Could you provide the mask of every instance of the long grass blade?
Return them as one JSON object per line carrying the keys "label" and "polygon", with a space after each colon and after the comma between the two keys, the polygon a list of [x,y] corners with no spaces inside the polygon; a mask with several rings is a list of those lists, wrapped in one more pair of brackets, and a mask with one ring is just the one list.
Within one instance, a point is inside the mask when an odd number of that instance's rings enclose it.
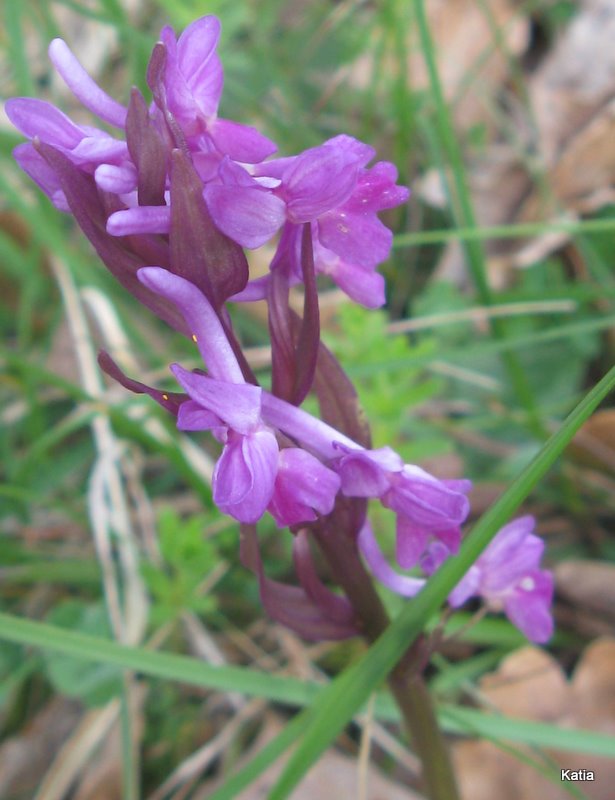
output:
{"label": "long grass blade", "polygon": [[475,525],[462,547],[458,556],[448,560],[429,582],[425,588],[405,609],[361,659],[339,676],[322,692],[313,706],[300,714],[304,721],[303,739],[293,754],[270,795],[270,800],[281,800],[287,797],[313,763],[333,741],[370,695],[386,677],[422,630],[432,615],[502,526],[511,516],[561,454],[578,429],[615,386],[615,366],[586,396],[571,413],[558,432],[551,437],[538,454],[509,488]]}

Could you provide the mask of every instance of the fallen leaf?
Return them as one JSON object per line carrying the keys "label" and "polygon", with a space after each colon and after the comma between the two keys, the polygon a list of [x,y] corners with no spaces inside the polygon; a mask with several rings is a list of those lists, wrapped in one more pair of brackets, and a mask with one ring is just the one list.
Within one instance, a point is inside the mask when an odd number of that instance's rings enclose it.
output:
{"label": "fallen leaf", "polygon": [[0,798],[22,797],[33,797],[38,784],[72,730],[77,724],[82,713],[80,704],[74,701],[62,698],[55,698],[33,717],[31,722],[21,735],[11,737],[4,741],[0,747]]}
{"label": "fallen leaf", "polygon": [[[486,126],[492,125],[493,116],[490,112],[503,85],[509,78],[514,57],[522,54],[527,46],[530,34],[529,19],[512,0],[492,0],[487,4],[477,3],[473,0],[427,0],[426,11],[441,82],[446,99],[452,103],[455,120],[460,127],[466,129],[478,124]],[[424,57],[419,43],[416,25],[409,25],[406,46],[409,54],[406,65],[408,80],[414,90],[429,89],[429,79]],[[373,55],[368,54],[360,57],[350,70],[350,82],[362,89],[372,83],[375,68]],[[383,67],[390,72],[398,71],[402,65],[391,60]]]}
{"label": "fallen leaf", "polygon": [[558,593],[572,605],[600,616],[611,623],[615,623],[615,564],[592,560],[583,560],[575,559],[562,562],[556,566],[554,571]]}
{"label": "fallen leaf", "polygon": [[585,422],[574,438],[569,448],[569,452],[582,464],[599,469],[606,469],[611,472],[615,473],[615,408],[606,408],[595,413]]}
{"label": "fallen leaf", "polygon": [[524,647],[515,651],[503,661],[496,672],[484,676],[480,683],[480,690],[487,700],[502,713],[510,717],[540,720],[546,722],[553,722],[566,711],[569,688],[564,672],[553,658],[545,651],[532,647]]}
{"label": "fallen leaf", "polygon": [[[497,671],[483,677],[480,682],[480,691],[488,705],[507,716],[556,724],[564,728],[579,728],[611,734],[615,733],[615,639],[605,637],[597,640],[587,647],[570,681],[566,679],[558,663],[546,652],[530,646],[519,649],[504,660]],[[538,797],[542,800],[563,800],[571,795],[562,786],[544,777],[531,767],[488,741],[464,741],[455,745],[453,754],[463,800],[491,800],[495,795],[500,800],[515,800]],[[548,751],[557,769],[592,770],[596,780],[576,784],[590,800],[613,800],[612,786],[615,781],[615,761],[593,755]],[[520,745],[519,750],[536,760],[536,753]]]}
{"label": "fallen leaf", "polygon": [[[499,90],[509,101],[498,108],[499,124],[491,128],[484,147],[474,155],[468,166],[468,181],[479,226],[494,226],[566,219],[575,220],[615,200],[615,49],[612,45],[615,35],[615,0],[585,0],[557,42],[535,68],[518,65],[524,84],[524,98],[512,84],[500,83]],[[531,266],[570,240],[567,233],[547,231],[543,235],[524,239],[491,240],[485,244],[491,284],[500,289],[511,281],[512,269]],[[463,286],[467,283],[464,252],[457,242],[446,247],[436,274]],[[428,203],[430,199],[443,200],[443,194],[435,189],[435,179],[427,174],[419,183],[418,193]],[[444,85],[448,86],[446,67],[440,64]]]}

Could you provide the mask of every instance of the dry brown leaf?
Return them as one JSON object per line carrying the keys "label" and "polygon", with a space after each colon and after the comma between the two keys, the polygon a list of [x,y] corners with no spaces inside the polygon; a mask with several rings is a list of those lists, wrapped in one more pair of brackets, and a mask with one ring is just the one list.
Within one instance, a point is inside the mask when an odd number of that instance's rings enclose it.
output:
{"label": "dry brown leaf", "polygon": [[66,739],[78,722],[82,712],[80,704],[74,701],[56,697],[40,711],[21,735],[12,737],[3,742],[0,748],[0,797],[33,797],[38,784]]}
{"label": "dry brown leaf", "polygon": [[558,593],[574,606],[601,616],[607,621],[615,623],[615,565],[599,561],[585,560],[568,560],[557,565],[554,571]]}
{"label": "dry brown leaf", "polygon": [[[512,58],[521,54],[528,45],[530,28],[528,18],[512,0],[491,0],[487,3],[478,3],[474,0],[428,0],[426,8],[430,30],[434,43],[440,77],[446,98],[454,103],[454,114],[457,124],[466,129],[481,122],[485,126],[491,125],[493,116],[491,109],[502,86],[510,76]],[[419,44],[416,25],[407,24],[408,61],[407,68],[408,80],[413,89],[428,89],[429,81],[425,61]],[[349,81],[363,89],[372,82],[374,69],[373,55],[367,54],[360,57],[350,70]],[[391,61],[388,65],[389,71],[397,71],[400,65]]]}
{"label": "dry brown leaf", "polygon": [[605,469],[615,473],[615,409],[607,408],[594,413],[579,430],[569,448],[570,453],[581,463],[594,468]]}
{"label": "dry brown leaf", "polygon": [[[587,648],[575,671],[571,681],[567,681],[558,663],[545,652],[530,646],[519,649],[503,661],[499,669],[481,680],[480,687],[485,699],[500,712],[509,716],[557,724],[564,728],[574,727],[613,734],[615,730],[615,639],[605,638],[595,641]],[[564,788],[543,777],[529,766],[486,741],[466,742],[455,745],[454,758],[463,800],[491,800],[496,794],[499,800],[532,800],[538,796],[543,800],[563,800],[570,796]],[[583,769],[594,771],[595,780],[577,785],[592,800],[611,800],[615,773],[615,761],[602,757],[566,752],[549,752],[558,768]]]}
{"label": "dry brown leaf", "polygon": [[[529,21],[510,0],[492,0],[487,4],[478,3],[474,0],[430,0],[427,5],[428,20],[437,55],[439,74],[447,100],[455,100],[454,111],[456,123],[462,127],[469,127],[478,123],[488,123],[492,116],[489,108],[503,84],[510,75],[511,58],[521,54],[527,46],[529,35]],[[427,87],[429,83],[423,55],[417,45],[410,59],[409,74],[413,87]]]}
{"label": "dry brown leaf", "polygon": [[[501,110],[499,132],[470,166],[469,179],[478,225],[491,226],[549,220],[574,219],[615,201],[615,0],[585,0],[557,43],[534,71],[525,75],[529,108],[524,108],[521,100],[509,104],[510,111]],[[548,232],[531,240],[514,239],[488,242],[486,247],[491,283],[498,288],[510,281],[511,268],[530,266],[564,244],[570,237],[562,232]],[[462,249],[455,243],[446,248],[437,275],[463,285],[467,280]],[[434,190],[434,179],[426,175],[419,187],[419,193],[427,202],[440,194]],[[442,66],[442,76],[446,85],[446,69]],[[499,89],[511,91],[501,84]]]}
{"label": "dry brown leaf", "polygon": [[[606,733],[615,734],[615,639],[605,637],[595,641],[587,648],[581,661],[575,670],[572,681],[572,717],[577,726],[598,729]],[[599,722],[599,728],[595,726]]]}
{"label": "dry brown leaf", "polygon": [[538,798],[542,800],[563,800],[570,797],[549,781],[531,770],[527,773],[519,769],[523,765],[506,753],[485,742],[463,742],[454,748],[454,762],[460,788],[461,800],[531,800]]}
{"label": "dry brown leaf", "polygon": [[549,723],[555,721],[567,710],[566,706],[569,688],[565,675],[555,660],[545,651],[532,647],[523,647],[514,652],[504,660],[497,671],[484,676],[480,683],[480,690],[487,700],[503,714],[516,718],[534,719]]}
{"label": "dry brown leaf", "polygon": [[594,117],[599,108],[612,99],[615,88],[615,2],[611,0],[585,0],[580,5],[579,13],[574,17],[563,35],[544,60],[535,74],[529,86],[530,96],[540,134],[540,141],[542,153],[548,162],[554,162],[566,143]]}

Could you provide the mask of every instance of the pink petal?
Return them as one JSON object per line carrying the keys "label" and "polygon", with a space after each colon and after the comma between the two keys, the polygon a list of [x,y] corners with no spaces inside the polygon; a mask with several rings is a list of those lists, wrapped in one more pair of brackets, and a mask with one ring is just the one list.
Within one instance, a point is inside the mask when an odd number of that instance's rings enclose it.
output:
{"label": "pink petal", "polygon": [[150,207],[138,207],[115,212],[108,217],[106,228],[108,233],[113,236],[123,236],[146,233],[168,233],[170,229],[171,211],[170,206],[152,206]]}
{"label": "pink petal", "polygon": [[351,299],[367,308],[379,308],[386,302],[384,277],[379,273],[371,269],[367,269],[347,263],[337,256],[335,266],[327,271],[331,278]]}
{"label": "pink petal", "polygon": [[263,245],[274,235],[284,222],[285,216],[284,201],[262,189],[209,184],[204,191],[204,196],[211,215],[217,227],[230,238],[242,246],[253,249]]}
{"label": "pink petal", "polygon": [[415,524],[431,531],[444,530],[461,524],[469,512],[469,502],[464,494],[448,489],[443,483],[414,465],[405,465],[403,472],[395,478],[392,488],[382,498],[383,504],[406,517]]}
{"label": "pink petal", "polygon": [[311,221],[340,205],[349,198],[356,183],[358,169],[356,164],[350,163],[343,153],[334,148],[323,145],[306,151],[297,157],[283,176],[283,185],[287,203],[289,219],[296,224]]}
{"label": "pink petal", "polygon": [[427,575],[433,575],[437,570],[451,554],[452,551],[440,540],[435,540],[430,542],[420,559],[420,569]]}
{"label": "pink petal", "polygon": [[195,431],[208,430],[212,428],[221,427],[223,423],[215,414],[205,409],[193,400],[188,400],[180,406],[177,421],[177,429],[185,431]]}
{"label": "pink petal", "polygon": [[534,517],[530,515],[527,515],[513,520],[501,528],[486,549],[481,557],[482,560],[486,560],[490,563],[504,563],[508,561],[523,544],[527,537],[533,532],[536,523]]}
{"label": "pink petal", "polygon": [[250,384],[241,384],[229,383],[213,379],[207,376],[189,372],[177,364],[172,364],[171,370],[180,384],[193,400],[225,422],[232,429],[242,434],[248,434],[254,431],[260,422],[261,388]]}
{"label": "pink petal", "polygon": [[230,438],[215,468],[213,479],[213,494],[214,500],[221,510],[242,522],[251,523],[258,521],[263,514],[271,498],[277,469],[278,455],[278,445],[275,437],[270,431],[262,430],[246,436],[238,436]]}
{"label": "pink petal", "polygon": [[126,143],[109,137],[88,137],[83,138],[75,148],[71,151],[70,156],[75,163],[99,163],[103,162],[116,163],[126,160],[129,156]]}
{"label": "pink petal", "polygon": [[481,572],[479,567],[474,564],[470,568],[466,574],[448,596],[448,602],[454,608],[461,606],[472,596],[480,593]]}
{"label": "pink petal", "polygon": [[26,136],[31,139],[37,136],[47,143],[71,150],[84,138],[85,133],[57,108],[47,102],[32,98],[17,98],[6,101],[5,111],[12,124]]}
{"label": "pink petal", "polygon": [[320,461],[309,453],[299,448],[286,448],[280,452],[275,488],[268,509],[281,528],[316,519],[315,511],[322,515],[328,514],[332,511],[340,484],[340,480],[337,474],[323,465]]}
{"label": "pink petal", "polygon": [[229,298],[230,301],[235,302],[252,302],[258,300],[262,300],[267,297],[270,278],[269,274],[268,274],[252,280],[246,285],[245,289]]}
{"label": "pink petal", "polygon": [[[24,143],[17,146],[13,151],[13,156],[20,167],[50,198],[60,193],[64,196],[60,189],[60,182],[56,172],[40,154],[36,150],[32,144],[28,143]],[[65,211],[69,210],[67,203],[66,205]]]}
{"label": "pink petal", "polygon": [[277,150],[277,145],[271,140],[252,127],[229,120],[219,118],[208,126],[208,131],[218,150],[235,160],[251,164],[258,164]]}
{"label": "pink petal", "polygon": [[409,569],[415,566],[419,561],[426,548],[428,537],[428,533],[423,529],[402,515],[398,515],[396,529],[396,559],[398,563],[402,568]]}
{"label": "pink petal", "polygon": [[135,169],[131,162],[121,166],[117,166],[108,164],[103,164],[97,167],[95,171],[95,179],[98,186],[104,191],[116,194],[125,194],[135,190],[137,187],[138,177]]}
{"label": "pink petal", "polygon": [[212,378],[239,384],[244,382],[243,375],[218,317],[205,295],[193,284],[185,279],[159,267],[146,267],[140,269],[137,274],[142,284],[157,294],[171,301],[181,313]]}
{"label": "pink petal", "polygon": [[494,561],[488,548],[479,560],[481,566],[484,572],[483,588],[484,594],[495,594],[502,591],[515,583],[525,575],[537,569],[543,554],[545,545],[544,541],[535,535],[527,535],[518,547],[507,549],[504,557]]}
{"label": "pink petal", "polygon": [[219,40],[221,26],[219,21],[214,15],[208,15],[194,21],[184,30],[177,41],[177,57],[179,66],[184,76],[193,78],[197,81],[202,73],[206,71],[208,62],[215,51]]}
{"label": "pink petal", "polygon": [[49,46],[49,56],[56,69],[66,84],[83,105],[103,120],[118,128],[125,128],[127,109],[115,101],[100,88],[87,73],[62,39],[54,39]]}
{"label": "pink petal", "polygon": [[397,179],[397,168],[389,162],[379,162],[371,170],[365,170],[360,173],[356,188],[345,207],[348,211],[358,213],[376,212],[381,210],[395,207],[407,201],[410,193],[406,187],[394,185]]}
{"label": "pink petal", "polygon": [[392,232],[374,215],[361,215],[344,211],[335,211],[319,218],[318,223],[318,238],[322,245],[339,255],[344,261],[364,267],[371,267],[386,260],[389,255],[392,243]]}
{"label": "pink petal", "polygon": [[361,530],[358,537],[358,544],[361,552],[374,576],[382,583],[394,592],[405,597],[413,597],[422,589],[426,582],[425,580],[399,574],[389,565],[376,540],[370,525],[366,523]]}
{"label": "pink petal", "polygon": [[359,167],[363,167],[376,156],[376,150],[371,146],[353,137],[346,134],[340,134],[327,140],[323,146],[334,148],[343,153],[348,162],[355,164]]}
{"label": "pink petal", "polygon": [[554,626],[550,608],[553,592],[553,577],[546,571],[537,570],[525,577],[513,593],[505,601],[505,612],[513,624],[530,640],[537,643],[543,643],[552,637]]}
{"label": "pink petal", "polygon": [[354,451],[350,450],[341,458],[334,465],[341,478],[341,490],[347,497],[379,497],[390,488],[390,483],[387,470],[383,468],[371,455],[369,451],[358,450]]}

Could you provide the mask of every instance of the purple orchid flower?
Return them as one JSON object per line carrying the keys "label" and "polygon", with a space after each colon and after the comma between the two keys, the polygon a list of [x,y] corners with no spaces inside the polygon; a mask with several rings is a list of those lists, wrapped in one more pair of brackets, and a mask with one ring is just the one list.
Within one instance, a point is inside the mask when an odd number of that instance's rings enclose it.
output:
{"label": "purple orchid flower", "polygon": [[470,481],[450,482],[439,480],[417,466],[405,464],[399,456],[388,447],[369,451],[350,449],[338,444],[341,455],[334,467],[340,475],[342,492],[349,497],[378,498],[384,506],[395,511],[397,518],[396,558],[402,568],[411,568],[417,564],[431,537],[435,537],[444,544],[450,554],[457,552],[461,536],[460,527],[469,513],[469,503],[466,494],[471,487]]}
{"label": "purple orchid flower", "polygon": [[548,571],[540,569],[540,563],[544,549],[544,541],[534,534],[535,521],[532,516],[525,516],[515,520],[503,527],[449,596],[450,605],[457,608],[472,596],[481,596],[492,610],[503,610],[512,623],[532,641],[539,643],[545,643],[553,634],[553,621],[550,610],[553,594],[553,577]]}
{"label": "purple orchid flower", "polygon": [[[221,25],[215,17],[207,16],[193,22],[177,40],[172,28],[166,27],[161,31],[161,43],[154,49],[148,77],[155,99],[141,121],[139,135],[135,134],[134,118],[131,130],[131,110],[112,99],[89,76],[63,40],[55,39],[49,47],[49,56],[57,71],[83,105],[103,120],[131,134],[134,143],[119,140],[96,128],[77,125],[51,104],[30,98],[18,98],[6,102],[7,114],[15,126],[35,144],[19,145],[15,152],[17,162],[62,211],[71,210],[59,177],[35,148],[38,141],[51,146],[65,155],[81,170],[95,176],[96,184],[104,191],[116,196],[120,202],[110,206],[108,232],[114,236],[170,233],[172,217],[168,190],[171,179],[163,174],[163,199],[158,188],[154,193],[143,192],[143,172],[159,171],[160,164],[169,172],[168,153],[178,147],[190,155],[202,181],[215,180],[222,183],[224,179],[219,173],[222,162],[231,158],[247,164],[258,163],[276,150],[276,144],[251,127],[219,118],[217,111],[223,84],[222,66],[216,51]],[[148,132],[145,142],[143,132],[148,123],[158,130]],[[232,162],[236,168],[252,181],[246,170]]]}
{"label": "purple orchid flower", "polygon": [[[317,514],[327,515],[332,509],[338,490],[348,497],[376,497],[398,514],[398,554],[403,567],[415,564],[430,536],[440,537],[454,552],[457,546],[459,526],[467,514],[469,506],[465,493],[470,482],[456,482],[451,487],[417,467],[405,465],[399,456],[387,447],[377,451],[367,450],[322,421],[289,403],[245,382],[238,363],[217,315],[204,295],[190,282],[161,268],[150,267],[139,270],[139,280],[148,288],[173,303],[180,312],[209,370],[209,375],[192,373],[175,364],[172,368],[174,375],[190,399],[179,407],[178,426],[185,430],[210,430],[225,445],[214,475],[214,500],[224,510],[242,522],[255,522],[268,508],[280,526],[315,520]],[[278,430],[301,446],[279,450],[276,437]]]}
{"label": "purple orchid flower", "polygon": [[[138,271],[139,280],[149,289],[174,304],[181,314],[209,370],[209,375],[193,373],[176,364],[170,368],[188,397],[177,409],[177,428],[188,431],[209,430],[224,446],[213,477],[213,498],[220,509],[242,522],[253,523],[259,520],[268,508],[280,527],[316,520],[318,514],[328,514],[332,510],[340,483],[339,476],[312,454],[299,448],[279,448],[275,426],[264,419],[262,406],[263,390],[259,387],[245,383],[241,369],[218,317],[205,295],[188,281],[161,268],[149,267]],[[148,393],[168,408],[168,397],[137,383],[123,380],[124,386]]]}
{"label": "purple orchid flower", "polygon": [[[545,543],[533,533],[535,522],[533,516],[523,516],[504,526],[450,594],[448,600],[452,608],[458,608],[473,596],[481,597],[492,611],[504,611],[510,620],[531,642],[542,643],[547,642],[553,632],[553,621],[550,609],[553,595],[553,578],[550,572],[539,568]],[[401,596],[414,597],[423,587],[427,579],[401,574],[392,568],[382,552],[370,526],[366,522],[359,534],[358,542],[361,553],[373,574],[382,584]],[[433,540],[420,557],[420,568],[425,575],[432,575],[452,553],[443,541]]]}
{"label": "purple orchid flower", "polygon": [[[352,137],[341,134],[296,156],[261,163],[277,149],[274,143],[250,127],[217,117],[223,82],[223,70],[216,51],[220,32],[219,20],[208,15],[192,23],[178,38],[169,26],[161,31],[161,41],[154,49],[147,77],[155,99],[148,109],[142,97],[134,95],[128,109],[108,96],[87,74],[63,40],[55,39],[49,47],[50,58],[60,75],[83,105],[108,123],[126,131],[127,143],[93,127],[77,125],[51,104],[25,97],[7,102],[7,112],[14,125],[34,143],[18,146],[15,159],[61,210],[76,212],[55,166],[37,150],[39,141],[66,156],[79,170],[95,178],[96,186],[106,194],[107,233],[112,237],[173,236],[172,151],[177,148],[190,159],[214,225],[240,247],[257,248],[283,230],[271,269],[282,272],[289,284],[303,281],[301,250],[303,225],[310,223],[316,273],[327,275],[353,299],[371,308],[384,304],[384,281],[375,268],[388,257],[393,236],[378,218],[377,213],[406,201],[408,189],[396,185],[397,173],[393,165],[383,161],[368,169],[375,150]],[[245,289],[235,288],[237,301],[266,297],[267,281],[259,281]]]}
{"label": "purple orchid flower", "polygon": [[[49,103],[32,98],[16,98],[8,100],[5,107],[7,115],[14,126],[28,138],[44,142],[65,155],[82,171],[100,176],[103,188],[107,188],[110,180],[115,188],[120,187],[122,191],[131,191],[136,184],[136,172],[130,160],[126,142],[114,138],[105,132],[92,127],[78,126],[59,110]],[[31,143],[17,146],[14,155],[21,168],[45,191],[60,210],[67,211],[68,205],[59,181]]]}
{"label": "purple orchid flower", "polygon": [[[280,181],[278,186],[248,186],[229,183],[225,186],[207,185],[204,195],[216,224],[234,240],[247,247],[256,247],[268,241],[284,223],[281,237],[271,268],[281,270],[291,285],[302,280],[301,257],[301,225],[311,222],[316,272],[327,275],[353,299],[369,307],[376,307],[384,304],[384,280],[375,271],[378,264],[388,257],[392,242],[392,232],[377,218],[377,213],[405,202],[409,194],[407,188],[396,185],[397,171],[391,163],[380,162],[370,169],[364,168],[374,155],[373,149],[349,136],[338,136],[295,157],[266,162],[252,170],[254,175]],[[261,281],[256,287],[252,286],[234,300],[254,299],[255,291],[265,291],[265,284]],[[253,221],[247,234],[239,219],[234,216],[237,209]],[[259,199],[264,203],[268,195],[267,208],[259,207]]]}
{"label": "purple orchid flower", "polygon": [[[95,174],[97,183],[103,190],[120,194],[132,192],[136,185],[136,170],[130,159],[126,143],[95,127],[75,124],[58,109],[49,103],[31,98],[16,98],[6,101],[6,112],[13,125],[31,140],[49,144],[65,155],[84,172]],[[55,38],[49,46],[49,57],[57,71],[80,102],[101,119],[117,128],[125,129],[128,109],[111,98],[92,80],[63,40]],[[17,146],[14,154],[17,162],[62,211],[70,211],[57,175],[32,144]]]}
{"label": "purple orchid flower", "polygon": [[177,380],[191,399],[180,407],[176,424],[180,430],[214,430],[217,436],[224,444],[222,454],[216,464],[213,479],[213,499],[221,510],[242,522],[253,523],[260,519],[271,499],[276,478],[279,450],[274,432],[262,423],[260,412],[260,387],[242,383],[235,384],[192,373],[175,364],[171,369]]}
{"label": "purple orchid flower", "polygon": [[172,114],[184,133],[189,149],[194,151],[218,153],[219,159],[226,155],[237,161],[254,164],[273,154],[277,148],[273,142],[252,127],[219,118],[217,113],[223,86],[223,69],[216,51],[220,34],[220,22],[215,16],[205,16],[190,24],[177,39],[173,29],[167,26],[162,30],[160,38],[166,52],[166,62],[164,71],[163,84],[166,110]]}

